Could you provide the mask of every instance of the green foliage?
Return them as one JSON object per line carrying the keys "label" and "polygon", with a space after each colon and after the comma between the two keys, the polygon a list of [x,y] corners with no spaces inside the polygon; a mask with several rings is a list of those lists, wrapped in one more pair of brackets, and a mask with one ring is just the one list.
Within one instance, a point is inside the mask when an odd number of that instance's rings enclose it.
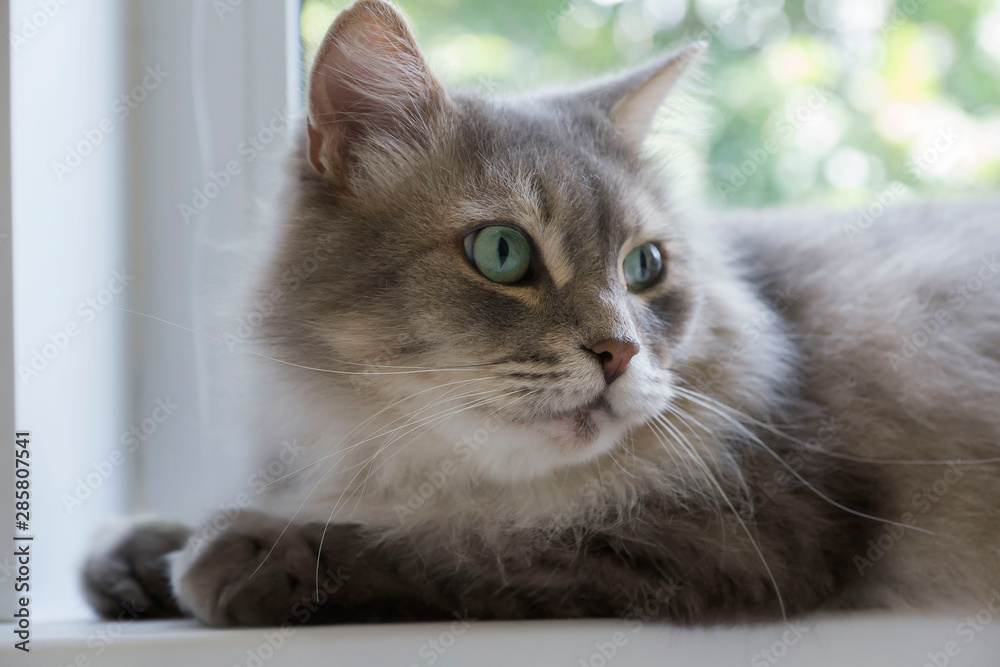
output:
{"label": "green foliage", "polygon": [[[708,199],[723,204],[761,206],[787,201],[831,200],[856,205],[866,203],[898,181],[917,194],[930,195],[994,189],[1000,184],[1000,0],[669,0],[400,0],[435,70],[450,85],[488,92],[515,91],[539,85],[569,83],[636,63],[658,52],[696,38],[707,38],[710,43],[700,96],[708,106],[697,138],[708,166],[703,188]],[[307,60],[344,1],[304,0],[302,23]]]}

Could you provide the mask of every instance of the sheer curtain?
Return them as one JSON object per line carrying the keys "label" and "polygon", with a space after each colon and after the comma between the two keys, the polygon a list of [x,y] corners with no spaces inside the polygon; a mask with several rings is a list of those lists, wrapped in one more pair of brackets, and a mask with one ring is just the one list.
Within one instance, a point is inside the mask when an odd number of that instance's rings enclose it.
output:
{"label": "sheer curtain", "polygon": [[[37,620],[80,617],[87,613],[78,592],[77,571],[89,541],[109,517],[145,511],[194,523],[225,496],[218,481],[243,452],[238,413],[226,397],[225,378],[234,356],[216,339],[233,326],[238,309],[228,306],[242,264],[242,241],[268,217],[266,206],[290,131],[273,132],[252,160],[239,150],[276,116],[294,116],[299,100],[298,2],[251,0],[218,3],[201,0],[90,0],[86,3],[11,1],[13,224],[9,245],[13,253],[16,427],[32,431],[33,615]],[[13,426],[4,416],[2,438],[12,437]],[[232,161],[240,170],[221,185]],[[0,290],[7,285],[0,253]],[[197,215],[185,216],[184,205],[197,208]],[[0,580],[7,574],[0,555]],[[0,389],[0,417],[6,400]],[[0,373],[4,339],[0,332]]]}

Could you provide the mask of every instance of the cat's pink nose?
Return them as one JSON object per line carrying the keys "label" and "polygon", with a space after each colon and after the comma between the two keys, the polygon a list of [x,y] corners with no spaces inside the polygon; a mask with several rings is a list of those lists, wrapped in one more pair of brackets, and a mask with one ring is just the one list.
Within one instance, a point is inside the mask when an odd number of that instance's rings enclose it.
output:
{"label": "cat's pink nose", "polygon": [[607,339],[587,348],[595,354],[602,367],[607,385],[611,385],[626,369],[632,358],[639,352],[640,348],[638,344],[632,341],[616,339]]}

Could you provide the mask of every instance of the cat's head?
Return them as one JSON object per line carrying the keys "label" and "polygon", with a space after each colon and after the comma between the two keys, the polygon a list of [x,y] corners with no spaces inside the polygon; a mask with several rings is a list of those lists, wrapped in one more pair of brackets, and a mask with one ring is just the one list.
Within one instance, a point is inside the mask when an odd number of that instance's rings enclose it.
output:
{"label": "cat's head", "polygon": [[[384,457],[450,457],[497,479],[519,479],[590,460],[622,443],[629,431],[660,413],[671,399],[675,374],[698,314],[695,256],[668,206],[659,177],[638,154],[659,105],[702,45],[692,46],[639,69],[576,89],[509,99],[447,93],[427,66],[403,18],[386,2],[362,0],[340,14],[321,45],[310,80],[308,130],[298,167],[296,200],[273,277],[282,297],[270,331],[288,361],[335,372],[312,374],[309,383],[327,389],[332,414],[347,405],[373,446],[385,445]],[[381,436],[362,426],[367,418],[384,429]]]}

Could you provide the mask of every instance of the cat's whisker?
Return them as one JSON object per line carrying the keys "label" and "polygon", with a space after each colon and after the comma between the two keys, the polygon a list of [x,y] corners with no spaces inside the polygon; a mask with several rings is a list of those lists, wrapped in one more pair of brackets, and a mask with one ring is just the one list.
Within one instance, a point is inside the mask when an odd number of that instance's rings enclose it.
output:
{"label": "cat's whisker", "polygon": [[883,523],[933,535],[933,531],[904,523],[872,515],[849,507],[829,497],[803,476],[743,424],[719,409],[706,402],[701,401],[701,395],[676,386],[676,390],[683,392],[689,400],[727,420],[739,429],[749,438],[777,461],[807,488],[823,500],[844,511],[854,515]]}
{"label": "cat's whisker", "polygon": [[[783,619],[787,623],[786,610],[781,591],[759,544],[738,512],[727,494],[712,471],[701,461],[708,480],[715,488],[719,495],[728,506],[733,516],[739,523],[750,542],[770,579],[776,595]],[[674,436],[679,444],[685,441],[684,436],[664,419],[658,417],[658,422]]]}
{"label": "cat's whisker", "polygon": [[387,431],[382,431],[372,436],[373,438],[383,436],[387,438],[386,443],[391,445],[394,441],[397,434],[403,429],[409,426],[417,425],[418,426],[427,421],[435,418],[439,415],[433,415],[413,421],[414,416],[447,402],[464,398],[480,396],[505,390],[497,388],[498,389],[490,389],[477,392],[471,392],[447,399],[443,399],[423,407],[411,413],[406,421],[402,424]]}
{"label": "cat's whisker", "polygon": [[[688,460],[680,456],[680,452],[674,448],[664,446],[663,448],[674,464],[678,469],[682,464],[687,475],[687,479],[692,480],[697,479],[698,476]],[[663,438],[665,434],[660,430],[661,428],[658,422],[654,420],[648,423],[650,430],[663,446]]]}
{"label": "cat's whisker", "polygon": [[[689,425],[693,425],[698,427],[706,433],[706,435],[711,435],[712,431],[705,425],[679,406],[667,404],[666,411]],[[735,475],[741,492],[746,495],[751,494],[742,471],[738,465],[732,465],[731,468]],[[717,459],[716,448],[705,446],[705,441],[693,430],[688,431],[700,440],[703,446],[705,451],[712,453],[713,459]]]}
{"label": "cat's whisker", "polygon": [[[705,447],[704,439],[688,427],[687,432],[698,438],[699,442],[703,445],[703,449],[699,450],[693,448],[691,453],[696,455],[703,460],[705,455],[710,456],[716,466],[721,467],[722,463],[719,459],[722,453],[717,448],[709,447]],[[683,418],[680,411],[668,405],[666,408],[667,413],[680,419],[683,423],[688,424]],[[662,422],[669,423],[680,432],[680,428],[678,424],[674,424],[663,415],[658,415],[656,418]],[[691,443],[686,437],[684,442]]]}
{"label": "cat's whisker", "polygon": [[[419,434],[400,447],[383,462],[378,468],[371,469],[368,474],[364,479],[362,486],[359,492],[355,507],[351,514],[356,510],[366,487],[367,482],[371,475],[375,472],[390,459],[404,449],[410,444],[439,423],[447,420],[443,418],[441,421],[430,425]],[[525,395],[508,402],[488,414],[478,421],[476,425],[481,423],[495,414],[502,409],[506,409],[528,396]],[[387,448],[387,446],[381,446],[376,452],[364,465],[366,466],[373,462],[375,458]],[[510,392],[509,394],[493,397],[489,402],[502,399],[509,395],[518,392]]]}
{"label": "cat's whisker", "polygon": [[[511,391],[479,402],[473,405],[466,406],[443,415],[437,415],[441,418],[432,424],[428,425],[423,431],[406,442],[382,462],[378,467],[371,470],[368,475],[373,474],[393,457],[404,449],[411,443],[435,426],[453,417],[457,414],[471,408],[481,407],[519,393],[519,391]],[[481,423],[499,410],[507,408],[526,398],[531,394],[516,397],[513,401],[509,401],[499,408],[481,419],[477,423]],[[372,458],[380,454],[387,449],[388,445],[383,445],[375,454]],[[409,431],[405,435],[409,435],[414,429]]]}
{"label": "cat's whisker", "polygon": [[[469,409],[483,406],[510,396],[516,395],[521,390],[515,390],[461,407],[453,409],[449,412],[445,414],[441,414],[434,416],[438,421],[428,425],[424,432],[461,412]],[[401,447],[376,468],[372,469],[369,473],[372,474],[388,462],[389,459],[415,440],[420,437],[421,433],[410,440]],[[399,437],[385,444],[376,452],[376,456],[393,444]],[[402,435],[406,436],[418,429],[414,428]],[[528,396],[521,396],[516,400],[522,400]],[[511,406],[514,402],[509,402],[505,407]]]}
{"label": "cat's whisker", "polygon": [[[248,579],[254,576],[266,562],[276,547],[280,540],[292,524],[299,513],[308,501],[311,496],[327,477],[337,466],[337,465],[342,458],[332,464],[318,481],[313,486],[293,513],[274,542],[261,562],[249,576]],[[324,535],[325,537],[326,528],[324,528]],[[318,581],[318,572],[317,574],[317,583]]]}
{"label": "cat's whisker", "polygon": [[[374,461],[377,456],[397,440],[418,430],[426,424],[428,430],[442,421],[466,410],[481,406],[504,395],[484,399],[477,399],[459,406],[454,406],[435,414],[431,415],[409,425],[410,429],[403,433],[398,432],[407,425],[405,425],[385,434],[386,439],[383,443],[358,471],[346,485],[334,508],[334,514],[339,507],[341,501],[357,477],[363,472],[365,467]],[[370,476],[377,468],[370,471]]]}
{"label": "cat's whisker", "polygon": [[[377,435],[372,435],[353,445],[343,450],[340,450],[331,455],[322,458],[326,459],[333,455],[338,453],[343,454],[340,458],[335,461],[327,471],[313,487],[306,496],[303,502],[292,516],[292,521],[296,517],[298,513],[302,508],[307,500],[311,497],[312,494],[318,487],[330,472],[337,468],[338,464],[345,458],[349,452],[362,444],[368,442],[377,437]],[[340,472],[348,472],[355,467],[360,466],[362,471],[365,466],[377,456],[379,452],[376,452],[369,460],[361,463],[357,466],[353,466],[349,468],[343,470]],[[276,542],[275,545],[272,545],[271,552],[273,549],[276,545]],[[266,555],[264,561],[266,562],[267,557]],[[268,554],[270,556],[270,550]],[[260,564],[263,565],[263,562]],[[321,461],[317,461],[317,463]],[[286,527],[287,530],[287,524]],[[279,537],[280,540],[280,534]]]}
{"label": "cat's whisker", "polygon": [[653,421],[672,437],[675,443],[686,455],[686,460],[690,460],[706,476],[710,473],[710,469],[703,456],[690,442],[681,432],[678,428],[661,415],[657,415]]}
{"label": "cat's whisker", "polygon": [[[248,579],[253,577],[267,561],[281,539],[295,520],[298,514],[308,501],[311,496],[330,473],[336,468],[337,462],[334,462],[310,490],[288,520],[263,559],[249,576]],[[324,537],[326,532],[326,527],[324,527]],[[317,571],[317,586],[319,580]],[[319,548],[321,552],[322,543]]]}
{"label": "cat's whisker", "polygon": [[[737,466],[734,472],[739,491],[745,499],[749,494],[742,472]],[[706,446],[705,442],[697,432],[689,428],[687,432],[698,439],[705,451],[713,452],[714,448]],[[684,419],[683,411],[679,410],[668,404],[665,410],[670,414],[675,416],[687,423]],[[713,497],[716,501],[717,514],[722,521],[722,506],[718,503],[718,499],[713,493]],[[725,549],[727,536],[726,532],[722,530],[722,545]],[[660,416],[661,421],[668,421],[664,416]],[[717,462],[717,457],[713,455],[713,460]]]}
{"label": "cat's whisker", "polygon": [[[341,499],[358,475],[363,471],[365,466],[373,460],[383,448],[387,446],[384,442],[375,453],[365,461],[349,468],[338,471],[345,474],[356,467],[361,467],[353,478],[349,481],[344,491],[341,495]],[[363,444],[384,436],[387,442],[404,427],[399,427],[386,432],[373,434],[369,436],[343,451],[345,451],[353,449]],[[438,414],[432,415],[412,424],[412,429],[403,434],[403,436],[422,426],[424,422],[431,421],[441,416]],[[477,401],[475,400],[458,407],[459,408],[475,404]],[[343,457],[331,465],[335,468],[343,458]],[[443,412],[458,408],[453,407]],[[418,412],[427,408],[421,408]],[[339,505],[339,498],[337,504]]]}
{"label": "cat's whisker", "polygon": [[623,464],[618,459],[613,451],[609,457],[612,462],[625,474],[631,478],[636,479],[636,475],[625,468]]}
{"label": "cat's whisker", "polygon": [[[864,457],[826,450],[815,447],[802,440],[790,435],[771,425],[756,419],[749,415],[708,396],[695,392],[700,397],[711,402],[720,408],[728,411],[754,425],[770,432],[809,451],[833,458],[864,463],[899,465],[943,466],[964,465],[980,465],[1000,463],[1000,457],[977,459],[944,459],[938,460],[916,459],[884,459],[873,457]],[[690,391],[683,388],[677,386],[679,390]]]}
{"label": "cat's whisker", "polygon": [[[314,466],[332,457],[350,450],[368,440],[364,440],[345,449],[338,449],[349,437],[383,413],[396,406],[424,393],[456,384],[469,384],[487,380],[496,379],[497,375],[488,377],[460,380],[450,382],[424,389],[392,403],[384,407],[357,425],[343,437],[337,444],[333,445],[334,451],[320,458],[265,484],[265,486],[278,482]],[[402,415],[391,423],[403,419],[408,415]]]}
{"label": "cat's whisker", "polygon": [[[688,486],[700,479],[706,480],[711,473],[709,468],[703,458],[697,451],[668,421],[657,415],[653,421],[660,429],[659,434],[663,435],[681,449],[677,454],[686,454],[682,459],[689,476],[685,479]],[[703,485],[699,483],[697,487],[688,490],[696,490],[702,495],[714,503],[718,516],[722,519],[722,507],[717,496],[717,490],[710,483],[711,493],[707,493],[701,489]],[[659,438],[662,446],[664,444],[663,439]],[[699,469],[702,473],[700,476],[697,472]],[[692,468],[692,463],[696,468]]]}
{"label": "cat's whisker", "polygon": [[[317,600],[319,593],[319,571],[321,564],[322,547],[329,527],[347,492],[354,481],[363,471],[363,466],[348,483],[335,504],[324,526],[318,546],[316,571],[315,575]],[[454,410],[445,415],[441,421],[448,419],[463,411],[474,408],[486,403],[517,393],[516,391],[496,397],[475,402],[471,405],[465,406],[460,409]],[[365,481],[392,458],[391,455],[377,467],[371,469],[365,477]],[[423,434],[418,434],[392,455],[396,454],[418,438]],[[380,452],[384,450],[387,445],[383,445],[369,460],[373,462]],[[427,430],[441,422],[437,422],[427,427]]]}
{"label": "cat's whisker", "polygon": [[[496,366],[499,362],[487,362],[476,364],[448,367],[399,366],[379,364],[369,364],[336,359],[329,360],[339,364],[375,368],[398,369],[391,371],[372,372],[362,371],[349,371],[334,369],[327,369],[303,365],[269,356],[246,348],[245,353],[261,358],[300,369],[317,372],[334,374],[371,376],[384,375],[398,375],[437,372],[445,372],[474,371],[484,368]],[[191,328],[148,314],[120,307],[119,310],[166,324],[219,343],[226,344],[223,338],[195,330]]]}

